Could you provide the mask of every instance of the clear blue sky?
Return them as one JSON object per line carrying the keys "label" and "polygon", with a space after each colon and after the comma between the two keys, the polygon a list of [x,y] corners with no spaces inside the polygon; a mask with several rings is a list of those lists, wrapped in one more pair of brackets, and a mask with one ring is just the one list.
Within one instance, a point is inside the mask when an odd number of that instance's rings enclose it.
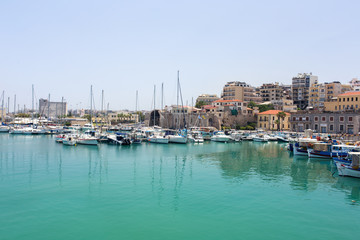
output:
{"label": "clear blue sky", "polygon": [[69,1],[28,1],[2,0],[0,6],[0,90],[5,90],[5,95],[11,97],[11,112],[13,108],[13,97],[16,93],[19,105],[31,106],[31,84],[35,85],[36,98],[46,98],[51,93],[51,100],[61,101],[62,96],[67,100],[70,108],[89,107],[90,101],[90,84],[94,89],[95,106],[99,110],[101,101],[101,90],[105,90],[105,103],[110,102],[110,109],[135,109],[135,92],[139,90],[139,108],[150,109],[153,98],[153,85],[157,86],[157,107],[159,107],[161,83],[164,83],[165,97],[165,105],[176,104],[176,74],[179,69],[184,101],[191,105],[191,98],[203,93],[215,93],[219,95],[224,84],[228,81],[244,81],[255,86],[271,82],[290,84],[291,78],[300,72],[311,72],[319,77],[320,82],[333,81],[347,82],[360,75],[359,59],[360,55],[360,1],[225,1],[164,1]]}

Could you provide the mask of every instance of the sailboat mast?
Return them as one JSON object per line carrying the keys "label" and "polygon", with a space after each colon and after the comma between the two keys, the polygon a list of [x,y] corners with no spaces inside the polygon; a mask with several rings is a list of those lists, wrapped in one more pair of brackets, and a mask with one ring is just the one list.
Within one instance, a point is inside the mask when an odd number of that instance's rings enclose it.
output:
{"label": "sailboat mast", "polygon": [[4,92],[3,90],[2,97],[2,112],[1,121],[4,122]]}
{"label": "sailboat mast", "polygon": [[161,111],[163,108],[163,87],[164,83],[162,83],[162,89],[161,102]]}
{"label": "sailboat mast", "polygon": [[10,109],[9,111],[10,107],[10,97],[8,97],[8,110],[7,108],[8,115],[10,113]]}
{"label": "sailboat mast", "polygon": [[92,126],[92,99],[93,91],[92,86],[91,84],[90,98],[90,122]]}
{"label": "sailboat mast", "polygon": [[101,111],[103,113],[104,97],[104,90],[102,90],[102,98]]}
{"label": "sailboat mast", "polygon": [[16,113],[16,93],[14,96],[14,116]]}
{"label": "sailboat mast", "polygon": [[[176,109],[177,107],[177,113],[179,113],[179,69],[177,72],[177,104]],[[177,114],[177,121],[176,128],[180,128],[180,121],[179,114]]]}
{"label": "sailboat mast", "polygon": [[48,115],[47,117],[49,120],[50,116],[50,93],[48,96]]}
{"label": "sailboat mast", "polygon": [[139,111],[138,110],[138,90],[136,90],[136,101],[135,112]]}
{"label": "sailboat mast", "polygon": [[32,119],[33,121],[34,113],[34,86],[32,83]]}
{"label": "sailboat mast", "polygon": [[154,85],[154,122],[153,126],[155,126],[155,115],[156,101],[155,102],[156,98],[156,85]]}

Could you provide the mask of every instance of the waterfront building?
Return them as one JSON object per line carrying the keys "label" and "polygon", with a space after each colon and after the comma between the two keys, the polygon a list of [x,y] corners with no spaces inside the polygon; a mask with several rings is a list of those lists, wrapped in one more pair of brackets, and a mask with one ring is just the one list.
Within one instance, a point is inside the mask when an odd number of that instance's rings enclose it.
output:
{"label": "waterfront building", "polygon": [[350,84],[354,91],[360,91],[360,80],[357,78],[353,78],[350,82]]}
{"label": "waterfront building", "polygon": [[[119,111],[115,112],[109,112],[107,116],[110,122],[131,122],[135,123],[139,122],[139,116],[137,113],[125,111]],[[103,118],[99,118],[99,120],[100,122],[100,119],[104,119]]]}
{"label": "waterfront building", "polygon": [[307,129],[311,129],[317,132],[324,133],[342,134],[344,133],[351,134],[358,133],[359,129],[360,115],[354,112],[332,112],[310,111],[299,111],[299,112],[291,114],[290,122],[291,126],[291,131],[302,132]]}
{"label": "waterfront building", "polygon": [[360,91],[352,91],[354,92],[349,92],[341,94],[334,98],[330,101],[325,103],[325,111],[337,112],[352,111],[356,111],[360,110]]}
{"label": "waterfront building", "polygon": [[295,77],[292,78],[292,98],[294,102],[294,104],[298,106],[297,107],[301,109],[305,109],[309,104],[310,87],[315,83],[318,81],[318,77],[313,75],[312,75],[311,71],[310,74],[306,73],[300,73]]}
{"label": "waterfront building", "polygon": [[207,106],[208,105],[209,105],[214,101],[218,100],[220,98],[215,94],[202,94],[196,99],[196,103],[201,102],[205,102]]}
{"label": "waterfront building", "polygon": [[234,81],[232,82],[227,82],[224,87],[222,92],[221,97],[224,100],[238,100],[242,101],[247,102],[253,101],[257,103],[261,102],[262,100],[260,96],[256,94],[256,92],[255,88],[245,83],[245,82]]}
{"label": "waterfront building", "polygon": [[290,128],[290,122],[289,122],[291,114],[287,112],[285,112],[286,116],[284,119],[280,118],[279,120],[278,116],[277,117],[278,113],[283,111],[277,110],[269,110],[264,112],[258,113],[257,118],[257,127],[258,129],[269,130],[277,130],[278,128],[278,124],[277,120],[279,123],[280,130],[289,130]]}
{"label": "waterfront building", "polygon": [[50,102],[46,99],[40,99],[39,102],[39,112],[40,116],[44,116],[50,118],[56,118],[58,117],[67,115],[67,103],[65,102]]}
{"label": "waterfront building", "polygon": [[212,103],[213,109],[212,107],[211,112],[215,114],[217,117],[221,118],[224,116],[224,112],[227,110],[233,111],[235,115],[236,114],[247,115],[248,113],[247,106],[248,106],[247,102],[244,102],[236,99],[234,100],[226,100],[220,99],[215,101]]}
{"label": "waterfront building", "polygon": [[333,81],[335,82],[318,84],[320,83],[315,82],[310,88],[309,106],[316,108],[314,109],[319,109],[324,108],[325,104],[325,102],[330,101],[336,97],[340,94],[353,90],[351,89],[353,88],[349,85],[344,85],[337,81]]}

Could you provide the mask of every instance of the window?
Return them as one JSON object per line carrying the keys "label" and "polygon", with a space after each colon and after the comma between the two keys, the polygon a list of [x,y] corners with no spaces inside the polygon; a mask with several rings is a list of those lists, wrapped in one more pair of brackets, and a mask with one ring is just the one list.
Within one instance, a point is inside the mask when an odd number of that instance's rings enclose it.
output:
{"label": "window", "polygon": [[339,125],[339,129],[340,131],[344,131],[344,125]]}
{"label": "window", "polygon": [[354,98],[357,100],[355,101],[358,101],[358,97]]}
{"label": "window", "polygon": [[316,130],[318,130],[318,125],[316,123],[314,126],[315,131]]}
{"label": "window", "polygon": [[318,117],[316,117],[315,116],[314,121],[318,121]]}
{"label": "window", "polygon": [[349,102],[349,98],[347,98],[348,103]]}
{"label": "window", "polygon": [[333,122],[334,121],[334,117],[329,117],[330,121]]}
{"label": "window", "polygon": [[334,125],[330,125],[330,131],[333,131],[334,129]]}
{"label": "window", "polygon": [[348,121],[351,122],[353,121],[353,117],[348,117]]}
{"label": "window", "polygon": [[323,122],[327,121],[326,120],[326,117],[322,117],[321,120]]}
{"label": "window", "polygon": [[306,117],[306,121],[309,121],[309,117]]}
{"label": "window", "polygon": [[[260,116],[259,120],[262,121],[262,117]],[[260,127],[261,127],[261,126],[260,125]]]}
{"label": "window", "polygon": [[344,117],[341,116],[339,119],[342,123],[344,121]]}
{"label": "window", "polygon": [[296,121],[296,119],[297,118],[293,117],[293,121]]}
{"label": "window", "polygon": [[262,126],[261,122],[259,125],[260,129]]}
{"label": "window", "polygon": [[337,110],[337,106],[335,106],[335,110]]}
{"label": "window", "polygon": [[341,98],[339,98],[339,102],[341,102]]}

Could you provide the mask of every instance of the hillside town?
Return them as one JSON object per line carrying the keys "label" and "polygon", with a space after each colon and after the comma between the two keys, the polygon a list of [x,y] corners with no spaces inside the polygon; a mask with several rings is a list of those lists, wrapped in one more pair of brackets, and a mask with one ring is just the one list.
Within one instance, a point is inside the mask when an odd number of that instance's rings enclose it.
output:
{"label": "hillside town", "polygon": [[41,98],[33,109],[21,108],[16,103],[16,95],[14,98],[13,111],[10,111],[10,97],[5,105],[5,98],[3,93],[0,115],[4,123],[19,124],[26,124],[36,121],[44,123],[57,122],[55,123],[78,124],[83,125],[91,121],[96,125],[112,125],[138,123],[142,123],[147,126],[158,126],[173,129],[196,127],[213,127],[217,129],[259,130],[304,132],[307,128],[319,133],[344,134],[356,134],[360,132],[360,119],[358,113],[360,106],[360,79],[354,78],[346,85],[338,81],[330,82],[320,82],[318,77],[311,73],[299,73],[292,78],[292,84],[286,85],[278,83],[265,83],[258,87],[251,86],[245,82],[236,81],[228,82],[224,85],[220,95],[204,93],[198,96],[192,106],[177,105],[163,106],[159,109],[148,111],[135,110],[113,111],[105,108],[103,103],[100,110],[90,109],[68,109],[68,103],[63,99],[59,102],[50,101],[50,96],[46,99]]}

